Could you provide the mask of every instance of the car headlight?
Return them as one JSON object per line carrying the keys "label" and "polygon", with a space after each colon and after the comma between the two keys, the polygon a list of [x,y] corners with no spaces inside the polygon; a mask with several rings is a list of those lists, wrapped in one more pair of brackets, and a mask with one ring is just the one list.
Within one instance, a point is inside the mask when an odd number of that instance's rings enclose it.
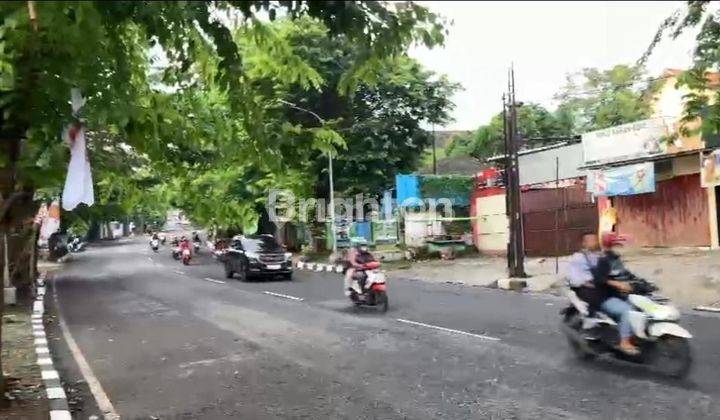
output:
{"label": "car headlight", "polygon": [[284,255],[286,261],[291,260],[292,256],[292,253],[288,252],[287,251]]}
{"label": "car headlight", "polygon": [[258,262],[259,260],[259,255],[255,253],[247,252],[245,254],[249,261],[252,262]]}

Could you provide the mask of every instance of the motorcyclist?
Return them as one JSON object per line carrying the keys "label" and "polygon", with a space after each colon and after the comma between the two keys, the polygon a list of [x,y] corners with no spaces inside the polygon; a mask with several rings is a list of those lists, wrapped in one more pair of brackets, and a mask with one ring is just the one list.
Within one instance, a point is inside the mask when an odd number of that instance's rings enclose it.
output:
{"label": "motorcyclist", "polygon": [[614,261],[612,248],[619,243],[618,235],[603,235],[603,245],[605,253],[601,252],[598,236],[594,231],[583,234],[582,243],[582,249],[573,255],[569,267],[569,282],[578,297],[588,303],[591,311],[601,310],[616,319],[620,335],[620,342],[619,349],[627,354],[636,355],[640,351],[631,343],[632,331],[629,316],[632,306],[624,300],[614,295],[616,290],[622,293],[630,293],[633,289],[628,283],[611,279],[610,275]]}
{"label": "motorcyclist", "polygon": [[199,242],[197,243],[201,242],[201,240],[198,233],[195,230],[192,235],[192,242],[194,243]]}
{"label": "motorcyclist", "polygon": [[357,288],[353,283],[353,274],[365,264],[375,260],[371,253],[370,253],[366,239],[361,237],[356,237],[351,239],[351,244],[352,246],[348,253],[346,263],[346,271],[345,275],[344,288],[346,296],[349,296],[353,289],[358,293],[362,293],[365,284],[360,285]]}
{"label": "motorcyclist", "polygon": [[190,243],[186,237],[182,236],[180,239],[178,246],[179,250],[181,254],[186,250],[191,251],[192,247]]}

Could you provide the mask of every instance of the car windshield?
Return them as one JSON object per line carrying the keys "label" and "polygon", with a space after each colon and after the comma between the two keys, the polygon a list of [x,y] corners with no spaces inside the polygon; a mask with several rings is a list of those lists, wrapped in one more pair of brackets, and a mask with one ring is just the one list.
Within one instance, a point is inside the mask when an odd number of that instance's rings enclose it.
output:
{"label": "car windshield", "polygon": [[243,249],[249,252],[280,252],[283,250],[273,237],[265,236],[261,237],[250,237],[242,239],[242,243]]}

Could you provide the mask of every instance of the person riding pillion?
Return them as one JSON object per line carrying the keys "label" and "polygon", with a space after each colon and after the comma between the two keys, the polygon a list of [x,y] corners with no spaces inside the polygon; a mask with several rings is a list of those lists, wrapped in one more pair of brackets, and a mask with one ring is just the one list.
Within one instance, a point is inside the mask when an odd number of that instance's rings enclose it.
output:
{"label": "person riding pillion", "polygon": [[[628,283],[610,279],[611,261],[601,250],[597,234],[593,232],[583,234],[582,243],[582,249],[573,255],[569,265],[568,279],[571,288],[576,291],[579,298],[588,303],[591,311],[601,311],[611,316],[617,321],[620,335],[620,350],[628,354],[634,355],[638,353],[638,348],[630,342],[633,334],[630,319],[630,313],[632,306],[624,300],[614,295],[615,290],[622,293],[628,293],[632,291],[632,287]],[[618,235],[603,235],[603,247],[606,252],[611,252],[613,247],[619,243]]]}

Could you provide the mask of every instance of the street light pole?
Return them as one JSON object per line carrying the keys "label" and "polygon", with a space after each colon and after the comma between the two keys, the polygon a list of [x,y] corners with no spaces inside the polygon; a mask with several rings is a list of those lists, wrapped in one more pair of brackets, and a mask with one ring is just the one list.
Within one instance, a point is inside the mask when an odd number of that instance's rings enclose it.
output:
{"label": "street light pole", "polygon": [[[330,214],[333,256],[337,253],[335,218],[334,193],[333,174],[333,165],[331,152],[328,152],[328,163],[329,185]],[[306,109],[288,101],[286,101],[281,99],[278,101],[292,108],[309,114],[316,118],[323,126],[325,124],[325,120],[316,113],[311,110]]]}
{"label": "street light pole", "polygon": [[329,186],[330,208],[331,230],[332,237],[332,241],[333,257],[337,254],[336,230],[335,225],[335,214],[334,195],[333,172],[332,154],[328,151]]}

